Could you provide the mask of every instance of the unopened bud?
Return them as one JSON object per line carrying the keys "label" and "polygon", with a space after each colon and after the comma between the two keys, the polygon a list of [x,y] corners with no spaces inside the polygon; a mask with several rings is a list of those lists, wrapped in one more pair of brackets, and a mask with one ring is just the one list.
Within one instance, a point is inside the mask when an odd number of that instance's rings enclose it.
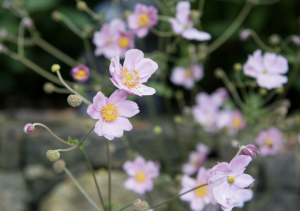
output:
{"label": "unopened bud", "polygon": [[26,17],[25,19],[24,17],[23,23],[26,28],[31,28],[33,25],[33,20],[30,18]]}
{"label": "unopened bud", "polygon": [[270,36],[269,39],[269,43],[273,45],[276,45],[280,43],[280,37],[276,34],[274,34]]}
{"label": "unopened bud", "polygon": [[77,5],[77,9],[83,11],[87,8],[87,6],[86,2],[82,1],[78,1],[76,7]]}
{"label": "unopened bud", "polygon": [[253,182],[247,187],[243,189],[250,189],[254,186],[254,182]]}
{"label": "unopened bud", "polygon": [[0,39],[4,39],[7,35],[7,31],[6,30],[2,28],[1,30],[0,28]]}
{"label": "unopened bud", "polygon": [[53,164],[53,168],[56,173],[59,173],[63,172],[66,166],[66,164],[64,160],[58,160]]}
{"label": "unopened bud", "polygon": [[126,20],[128,16],[132,14],[133,14],[133,12],[129,10],[125,10],[123,14],[123,15]]}
{"label": "unopened bud", "polygon": [[48,94],[50,94],[54,92],[55,88],[55,86],[50,82],[46,82],[43,87],[44,92]]}
{"label": "unopened bud", "polygon": [[147,202],[145,201],[141,201],[143,202],[135,202],[133,205],[134,211],[144,211],[148,210],[149,206]]}
{"label": "unopened bud", "polygon": [[182,117],[178,115],[177,114],[174,118],[174,122],[177,123],[181,123],[182,121]]}
{"label": "unopened bud", "polygon": [[47,157],[49,161],[53,162],[58,160],[60,157],[60,153],[58,151],[54,150],[48,150],[46,154],[46,158]]}
{"label": "unopened bud", "polygon": [[263,96],[267,94],[268,91],[266,89],[262,88],[259,89],[259,94]]}
{"label": "unopened bud", "polygon": [[284,87],[279,87],[277,88],[276,89],[276,93],[280,94],[283,93],[284,89]]}
{"label": "unopened bud", "polygon": [[163,129],[159,126],[154,126],[153,130],[154,134],[161,134],[162,130]]}
{"label": "unopened bud", "polygon": [[33,124],[29,123],[28,123],[24,126],[23,131],[27,134],[29,134],[33,132],[35,128]]}
{"label": "unopened bud", "polygon": [[53,11],[51,15],[52,19],[56,21],[60,21],[61,20],[61,16],[60,12],[56,11]]}
{"label": "unopened bud", "polygon": [[179,90],[178,89],[175,93],[175,97],[178,99],[182,99],[184,96],[184,95],[183,91]]}
{"label": "unopened bud", "polygon": [[243,148],[242,153],[245,155],[251,156],[253,159],[256,158],[256,153],[259,153],[259,151],[254,145],[250,144],[246,146],[242,146]]}
{"label": "unopened bud", "polygon": [[219,79],[220,78],[224,77],[224,73],[223,69],[219,68],[215,69],[214,73],[215,77]]}
{"label": "unopened bud", "polygon": [[242,65],[240,63],[236,63],[233,65],[233,69],[236,71],[241,71],[242,69]]}
{"label": "unopened bud", "polygon": [[6,9],[10,8],[11,4],[9,1],[3,1],[2,4],[2,8]]}
{"label": "unopened bud", "polygon": [[200,13],[198,10],[191,10],[190,14],[190,18],[195,24],[198,23],[199,23]]}
{"label": "unopened bud", "polygon": [[81,105],[82,101],[82,99],[77,95],[72,94],[68,96],[67,101],[70,106],[75,107],[79,107]]}
{"label": "unopened bud", "polygon": [[240,38],[243,42],[244,41],[249,39],[251,34],[249,30],[247,29],[242,29],[240,32]]}
{"label": "unopened bud", "polygon": [[52,72],[56,72],[56,71],[60,70],[60,65],[56,64],[54,64],[54,66],[53,64],[51,68]]}
{"label": "unopened bud", "polygon": [[296,45],[300,45],[300,36],[298,35],[293,35],[292,38],[292,42]]}

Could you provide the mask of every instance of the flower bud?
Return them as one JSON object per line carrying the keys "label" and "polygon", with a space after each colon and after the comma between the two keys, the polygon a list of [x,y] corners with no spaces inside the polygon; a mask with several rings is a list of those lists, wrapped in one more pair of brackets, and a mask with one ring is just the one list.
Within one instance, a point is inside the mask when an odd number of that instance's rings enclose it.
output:
{"label": "flower bud", "polygon": [[181,116],[177,115],[174,117],[174,122],[177,123],[181,123],[182,121],[182,120]]}
{"label": "flower bud", "polygon": [[63,172],[66,166],[65,161],[63,160],[58,160],[53,164],[53,168],[56,173],[59,173]]}
{"label": "flower bud", "polygon": [[53,11],[51,15],[52,19],[56,21],[60,21],[61,20],[61,16],[60,12],[56,11]]}
{"label": "flower bud", "polygon": [[292,38],[292,42],[296,45],[300,45],[300,36],[298,35],[293,35]]}
{"label": "flower bud", "polygon": [[29,123],[27,123],[24,127],[23,131],[27,134],[29,134],[33,132],[35,128],[33,124]]}
{"label": "flower bud", "polygon": [[144,211],[148,210],[149,207],[147,202],[146,201],[142,201],[140,202],[135,202],[133,205],[134,211]]}
{"label": "flower bud", "polygon": [[184,96],[184,95],[183,91],[179,90],[178,89],[175,93],[175,97],[178,99],[182,99]]}
{"label": "flower bud", "polygon": [[43,87],[44,92],[48,94],[50,94],[54,92],[55,88],[55,86],[50,82],[46,82]]}
{"label": "flower bud", "polygon": [[242,153],[245,155],[251,156],[253,159],[256,158],[256,153],[259,153],[259,151],[254,145],[250,144],[248,145],[243,147]]}
{"label": "flower bud", "polygon": [[23,23],[26,28],[31,28],[33,25],[33,20],[30,18],[26,17],[25,19],[24,17]]}
{"label": "flower bud", "polygon": [[198,23],[199,23],[200,13],[198,10],[191,10],[190,14],[190,18],[195,24]]}
{"label": "flower bud", "polygon": [[87,8],[87,6],[86,2],[82,1],[78,1],[76,7],[77,5],[77,9],[83,11]]}
{"label": "flower bud", "polygon": [[82,83],[86,81],[89,77],[90,69],[86,66],[82,64],[78,65],[76,67],[72,68],[71,74],[75,81],[76,80],[77,80]]}
{"label": "flower bud", "polygon": [[218,77],[218,79],[223,77],[224,76],[224,72],[223,69],[219,68],[218,68],[216,70],[215,68],[214,74],[217,79]]}
{"label": "flower bud", "polygon": [[162,128],[160,126],[156,125],[155,127],[154,125],[153,132],[156,134],[161,134],[162,130]]}
{"label": "flower bud", "polygon": [[240,63],[236,63],[233,65],[233,69],[236,71],[241,71],[242,69],[242,65]]}
{"label": "flower bud", "polygon": [[283,93],[284,89],[284,87],[279,87],[277,88],[276,89],[276,93],[280,94]]}
{"label": "flower bud", "polygon": [[242,29],[240,32],[240,38],[243,42],[244,41],[249,39],[251,34],[249,30],[247,29]]}
{"label": "flower bud", "polygon": [[269,43],[273,45],[276,45],[280,43],[280,37],[276,34],[274,34],[270,36],[269,39]]}
{"label": "flower bud", "polygon": [[57,72],[55,71],[60,70],[60,66],[61,65],[55,64],[54,65],[53,64],[51,68],[52,72]]}
{"label": "flower bud", "polygon": [[2,3],[2,7],[3,9],[7,9],[10,8],[11,5],[9,1],[3,1]]}
{"label": "flower bud", "polygon": [[68,96],[67,101],[70,106],[75,107],[79,107],[81,105],[82,101],[82,99],[77,95],[72,94]]}
{"label": "flower bud", "polygon": [[0,29],[0,39],[4,39],[7,35],[7,33],[6,29],[2,29],[4,28]]}
{"label": "flower bud", "polygon": [[58,151],[54,150],[48,150],[46,154],[46,158],[47,157],[49,161],[53,162],[58,160],[60,157],[60,153]]}
{"label": "flower bud", "polygon": [[263,96],[267,94],[268,91],[266,89],[262,88],[259,89],[259,94]]}

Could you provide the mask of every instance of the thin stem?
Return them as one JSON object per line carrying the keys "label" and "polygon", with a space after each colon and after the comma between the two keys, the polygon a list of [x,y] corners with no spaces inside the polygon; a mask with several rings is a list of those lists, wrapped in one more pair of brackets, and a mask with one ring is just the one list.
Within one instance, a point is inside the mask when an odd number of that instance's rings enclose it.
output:
{"label": "thin stem", "polygon": [[80,141],[78,145],[79,146],[86,140],[90,133],[94,130],[95,126],[90,129],[90,130],[83,139],[83,140]]}
{"label": "thin stem", "polygon": [[224,33],[216,40],[211,44],[208,47],[208,54],[212,53],[214,51],[224,43],[237,29],[242,23],[245,19],[251,10],[254,4],[248,1],[247,2],[243,8],[240,13],[237,17]]}
{"label": "thin stem", "polygon": [[157,15],[158,19],[162,21],[165,21],[169,22],[169,19],[170,17],[162,15]]}
{"label": "thin stem", "polygon": [[260,38],[257,34],[256,32],[251,29],[246,29],[249,30],[250,34],[256,43],[261,49],[266,50],[264,51],[274,52],[274,50],[266,45]]}
{"label": "thin stem", "polygon": [[56,71],[59,79],[64,86],[72,92],[82,98],[83,102],[87,104],[88,105],[93,104],[85,98],[74,90],[67,84],[65,83],[61,75],[59,70],[58,70]]}
{"label": "thin stem", "polygon": [[[12,34],[7,34],[5,38],[5,40],[6,40],[13,43],[18,44],[18,37]],[[34,40],[35,39],[29,38],[24,38],[23,40],[23,44],[27,46],[31,46],[35,45]]]}
{"label": "thin stem", "polygon": [[64,170],[74,183],[81,192],[86,198],[93,206],[96,210],[100,210],[100,209],[96,204],[88,195],[80,185],[70,171],[65,167]]}
{"label": "thin stem", "polygon": [[100,190],[98,183],[96,179],[94,171],[90,161],[87,155],[83,149],[80,149],[80,150],[84,156],[90,170],[92,174],[95,185],[96,186],[98,195],[102,206],[103,210],[105,210],[104,201],[102,196]]}
{"label": "thin stem", "polygon": [[108,188],[109,202],[109,211],[111,211],[111,167],[110,154],[109,145],[109,141],[110,140],[106,139],[107,150],[108,166],[108,180],[109,184],[108,182],[109,190]]}
{"label": "thin stem", "polygon": [[175,35],[173,31],[167,32],[158,31],[158,30],[154,28],[150,28],[150,31],[156,35],[162,37],[170,37],[174,35]]}
{"label": "thin stem", "polygon": [[119,210],[120,211],[122,211],[131,206],[135,203],[138,202],[142,202],[140,201],[142,200],[138,199],[129,204]]}
{"label": "thin stem", "polygon": [[269,92],[264,101],[264,105],[265,105],[274,97],[276,93],[276,89],[274,89],[270,92]]}
{"label": "thin stem", "polygon": [[244,101],[247,95],[247,93],[244,85],[242,81],[240,76],[240,72],[239,71],[235,71],[235,75],[237,82],[238,83],[241,90],[242,95],[243,97],[243,99]]}
{"label": "thin stem", "polygon": [[59,88],[54,86],[54,87],[53,91],[57,93],[64,94],[70,94],[71,92],[67,89],[63,88]]}
{"label": "thin stem", "polygon": [[20,23],[19,25],[18,40],[18,55],[21,57],[25,56],[24,55],[24,37],[25,27],[23,23],[24,19],[25,18],[23,18]]}
{"label": "thin stem", "polygon": [[49,129],[46,125],[39,123],[34,123],[33,126],[39,126],[44,127],[47,131],[48,129],[48,133],[49,131],[55,138],[64,143],[71,146],[75,146],[72,144],[71,144],[64,140],[60,138]]}
{"label": "thin stem", "polygon": [[288,83],[284,86],[284,92],[277,97],[280,97],[282,98],[285,97],[294,81],[296,78],[296,76],[298,72],[299,67],[298,65],[294,65],[294,67],[290,73],[289,75],[289,79]]}
{"label": "thin stem", "polygon": [[201,16],[200,17],[202,16],[202,12],[204,7],[205,1],[206,0],[199,0],[198,9],[200,13]]}
{"label": "thin stem", "polygon": [[77,148],[77,146],[73,146],[75,147],[71,147],[67,149],[58,149],[54,151],[60,152],[64,152],[73,150]]}
{"label": "thin stem", "polygon": [[66,16],[64,14],[60,13],[61,17],[61,19],[69,28],[69,30],[70,28],[72,32],[73,31],[77,36],[82,37],[82,33],[83,34],[81,30]]}
{"label": "thin stem", "polygon": [[164,202],[154,206],[151,207],[147,210],[152,209],[153,209],[163,205],[177,198],[179,198],[179,197],[188,193],[204,186],[208,185],[209,184],[205,184],[198,186],[190,190],[176,196]]}
{"label": "thin stem", "polygon": [[95,59],[93,55],[90,43],[88,39],[86,38],[83,39],[84,46],[86,51],[90,66],[91,66],[93,70],[97,70],[97,67]]}

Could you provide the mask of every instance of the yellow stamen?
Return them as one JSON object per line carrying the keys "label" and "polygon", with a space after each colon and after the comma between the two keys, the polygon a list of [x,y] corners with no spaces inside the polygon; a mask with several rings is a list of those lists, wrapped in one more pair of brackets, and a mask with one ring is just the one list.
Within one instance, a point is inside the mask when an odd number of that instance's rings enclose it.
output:
{"label": "yellow stamen", "polygon": [[191,78],[193,75],[193,73],[191,69],[189,68],[188,67],[185,71],[185,75],[187,78]]}
{"label": "yellow stamen", "polygon": [[266,70],[264,70],[263,73],[266,74],[269,72]]}
{"label": "yellow stamen", "polygon": [[106,122],[107,121],[113,121],[117,118],[118,114],[118,110],[116,106],[113,106],[113,104],[108,104],[103,108],[102,109],[102,114]]}
{"label": "yellow stamen", "polygon": [[187,24],[185,24],[184,27],[186,29],[190,26]]}
{"label": "yellow stamen", "polygon": [[77,80],[80,80],[86,77],[87,76],[85,71],[82,69],[80,69],[77,73],[75,77]]}
{"label": "yellow stamen", "polygon": [[[208,193],[207,188],[206,186],[203,187],[201,187],[195,190],[195,193],[197,197],[202,197],[206,195],[207,195],[207,191]],[[203,184],[201,184],[196,185],[199,186]]]}
{"label": "yellow stamen", "polygon": [[130,73],[126,75],[126,80],[128,81],[132,81],[133,79],[133,75]]}
{"label": "yellow stamen", "polygon": [[228,183],[233,184],[235,181],[235,177],[233,176],[229,176],[227,180],[228,180]]}
{"label": "yellow stamen", "polygon": [[135,87],[135,86],[139,84],[139,78],[138,71],[134,70],[132,70],[130,74],[129,70],[125,67],[123,68],[121,68],[121,75],[124,77],[125,81],[121,82],[122,84],[123,85],[128,87],[129,89],[130,90]]}
{"label": "yellow stamen", "polygon": [[145,173],[141,172],[137,172],[137,174],[135,176],[136,181],[139,182],[143,182],[146,178],[146,177]]}
{"label": "yellow stamen", "polygon": [[129,45],[129,40],[125,37],[121,37],[119,40],[119,46],[122,48],[127,48]]}
{"label": "yellow stamen", "polygon": [[141,14],[140,14],[138,19],[138,23],[140,26],[144,26],[148,24],[149,20],[148,16],[146,15],[148,14],[143,13]]}
{"label": "yellow stamen", "polygon": [[271,147],[273,143],[273,139],[271,138],[266,138],[265,141],[264,146],[269,147]]}
{"label": "yellow stamen", "polygon": [[234,119],[232,124],[234,129],[239,129],[237,128],[241,127],[242,123],[242,119],[238,117]]}

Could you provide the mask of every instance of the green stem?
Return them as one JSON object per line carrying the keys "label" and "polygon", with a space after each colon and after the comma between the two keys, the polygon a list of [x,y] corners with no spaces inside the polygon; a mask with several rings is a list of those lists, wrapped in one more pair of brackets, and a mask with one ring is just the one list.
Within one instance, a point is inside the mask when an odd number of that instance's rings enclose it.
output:
{"label": "green stem", "polygon": [[90,133],[94,130],[95,126],[90,129],[90,130],[83,139],[79,142],[78,146],[79,146],[86,140]]}
{"label": "green stem", "polygon": [[106,139],[107,150],[108,166],[108,184],[109,188],[108,188],[109,204],[109,211],[111,211],[111,165],[110,154],[109,145],[109,141],[110,140]]}
{"label": "green stem", "polygon": [[241,91],[242,95],[244,101],[247,95],[247,93],[244,85],[241,79],[240,75],[240,71],[235,71],[235,75],[237,82],[238,83],[240,88],[241,88]]}
{"label": "green stem", "polygon": [[61,19],[71,30],[72,31],[78,36],[81,38],[83,33],[82,32],[68,17],[61,13],[60,12],[61,18]]}
{"label": "green stem", "polygon": [[157,15],[157,16],[159,20],[169,22],[169,18],[172,18],[167,16],[161,15]]}
{"label": "green stem", "polygon": [[[12,34],[7,34],[5,38],[5,40],[13,43],[18,44],[18,37]],[[35,45],[34,40],[35,39],[27,38],[28,39],[24,38],[23,40],[23,44],[27,46],[33,46]]]}
{"label": "green stem", "polygon": [[138,199],[129,204],[119,210],[120,211],[122,211],[131,206],[135,203],[138,202],[142,202],[140,201],[142,200]]}
{"label": "green stem", "polygon": [[228,40],[231,35],[235,32],[245,19],[251,10],[254,4],[249,1],[248,0],[240,13],[234,21],[222,35],[216,40],[211,44],[208,47],[208,54],[212,53],[214,51],[219,47],[227,40]]}
{"label": "green stem", "polygon": [[199,186],[198,186],[190,190],[176,196],[164,202],[154,206],[151,207],[147,210],[152,209],[153,209],[163,205],[170,202],[171,201],[180,197],[181,196],[186,194],[197,189],[205,186],[209,184],[204,184]]}
{"label": "green stem", "polygon": [[67,149],[58,149],[54,151],[60,152],[64,152],[73,150],[77,148],[77,146],[72,147]]}
{"label": "green stem", "polygon": [[249,30],[250,34],[256,43],[261,49],[266,50],[264,51],[274,52],[274,50],[266,45],[259,37],[256,32],[251,29],[246,29]]}
{"label": "green stem", "polygon": [[83,41],[84,45],[87,55],[89,62],[89,63],[91,66],[93,70],[97,70],[97,67],[95,59],[93,55],[90,43],[88,39],[86,38],[84,38]]}
{"label": "green stem", "polygon": [[67,89],[63,88],[59,88],[54,86],[54,87],[53,91],[57,93],[64,94],[70,94],[71,92]]}
{"label": "green stem", "polygon": [[96,179],[94,171],[90,161],[87,155],[84,150],[80,149],[80,150],[84,156],[90,170],[92,174],[93,178],[97,191],[99,197],[103,210],[105,210],[104,201],[102,196],[100,190],[98,183]]}
{"label": "green stem", "polygon": [[274,97],[276,93],[276,89],[274,89],[270,92],[269,92],[264,101],[264,105],[265,105]]}
{"label": "green stem", "polygon": [[96,210],[100,210],[100,209],[96,204],[88,195],[80,185],[75,178],[67,168],[65,166],[64,170],[74,183],[81,192],[86,198],[93,206]]}
{"label": "green stem", "polygon": [[170,37],[175,35],[173,31],[167,32],[158,31],[158,30],[154,28],[150,28],[150,31],[156,35],[162,37]]}
{"label": "green stem", "polygon": [[23,18],[20,23],[19,25],[18,40],[18,55],[21,57],[25,56],[24,55],[24,37],[25,27],[23,23],[24,19],[25,18]]}
{"label": "green stem", "polygon": [[205,1],[206,0],[199,0],[198,9],[200,13],[200,18],[202,16],[202,12],[204,7]]}

